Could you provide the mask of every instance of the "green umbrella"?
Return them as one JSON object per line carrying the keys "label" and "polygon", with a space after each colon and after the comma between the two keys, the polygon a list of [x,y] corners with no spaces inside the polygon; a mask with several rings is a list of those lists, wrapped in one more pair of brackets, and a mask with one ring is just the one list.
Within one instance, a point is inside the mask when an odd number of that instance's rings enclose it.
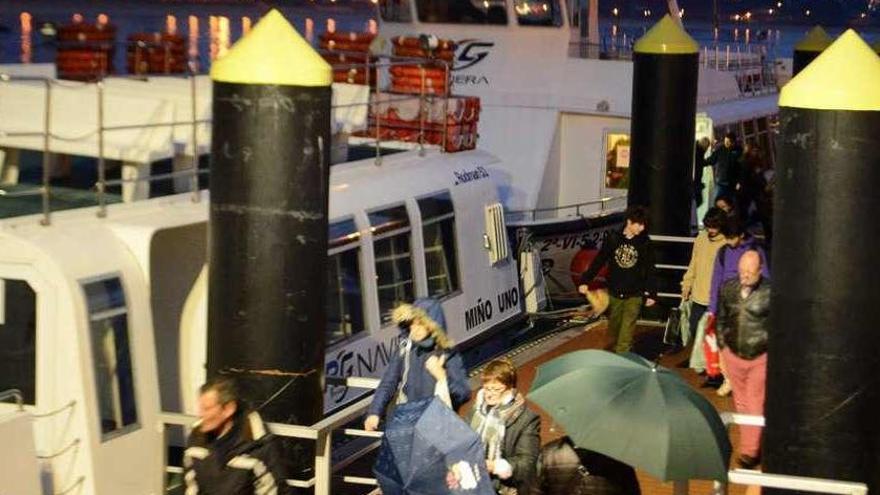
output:
{"label": "green umbrella", "polygon": [[727,431],[714,407],[673,372],[633,354],[620,355],[598,350],[584,350],[567,354],[541,365],[527,397],[542,408],[559,423],[578,446],[607,455],[644,471],[664,481],[693,479],[726,480],[731,447]]}

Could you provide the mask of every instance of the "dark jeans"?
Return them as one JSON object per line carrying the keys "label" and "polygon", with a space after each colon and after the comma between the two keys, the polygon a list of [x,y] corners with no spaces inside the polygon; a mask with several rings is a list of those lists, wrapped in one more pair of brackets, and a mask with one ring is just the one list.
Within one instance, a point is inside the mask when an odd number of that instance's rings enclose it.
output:
{"label": "dark jeans", "polygon": [[[689,326],[691,339],[695,339],[698,326],[700,320],[707,310],[707,306],[691,301],[691,308],[689,318]],[[694,342],[694,345],[702,345],[702,342]]]}

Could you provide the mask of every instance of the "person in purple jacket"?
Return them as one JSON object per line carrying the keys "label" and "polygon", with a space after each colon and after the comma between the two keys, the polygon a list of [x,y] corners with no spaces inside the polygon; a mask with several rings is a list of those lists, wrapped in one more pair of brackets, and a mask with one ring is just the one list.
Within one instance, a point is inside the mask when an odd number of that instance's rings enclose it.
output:
{"label": "person in purple jacket", "polygon": [[[730,217],[721,230],[726,240],[726,245],[720,248],[715,259],[711,284],[709,305],[707,311],[711,315],[717,315],[720,289],[725,282],[738,276],[738,266],[741,256],[748,251],[752,250],[757,252],[760,256],[762,277],[769,280],[770,274],[765,251],[759,242],[747,232],[743,223],[738,217]],[[707,378],[702,386],[718,388],[718,395],[727,395],[730,390],[729,383],[721,376]],[[722,361],[722,373],[724,368]]]}
{"label": "person in purple jacket", "polygon": [[433,298],[421,298],[410,304],[402,304],[395,308],[392,314],[393,321],[398,324],[401,331],[399,351],[393,354],[367,411],[364,427],[369,431],[376,430],[388,404],[396,398],[398,404],[437,396],[455,411],[471,398],[471,390],[462,358],[453,348],[453,344],[445,333],[445,319],[440,301]]}

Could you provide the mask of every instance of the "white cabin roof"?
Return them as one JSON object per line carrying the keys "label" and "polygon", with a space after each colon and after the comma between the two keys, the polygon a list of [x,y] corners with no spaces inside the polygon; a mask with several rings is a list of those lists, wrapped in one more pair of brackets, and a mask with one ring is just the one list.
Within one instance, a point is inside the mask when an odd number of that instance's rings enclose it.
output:
{"label": "white cabin roof", "polygon": [[[49,150],[54,153],[103,158],[135,163],[148,163],[182,154],[193,155],[193,134],[191,125],[193,118],[193,80],[177,77],[155,77],[143,80],[111,76],[103,81],[104,94],[103,115],[103,143],[99,142],[98,85],[54,80],[51,85],[49,126],[50,131]],[[38,80],[13,81],[0,84],[0,147],[43,151],[45,144],[46,84]],[[334,132],[343,131],[347,132],[364,127],[367,120],[369,88],[361,85],[333,83]],[[208,76],[195,76],[195,116],[198,121],[207,122],[211,117],[212,85]],[[209,151],[211,129],[209,123],[202,123],[197,127],[196,142],[199,154]]]}

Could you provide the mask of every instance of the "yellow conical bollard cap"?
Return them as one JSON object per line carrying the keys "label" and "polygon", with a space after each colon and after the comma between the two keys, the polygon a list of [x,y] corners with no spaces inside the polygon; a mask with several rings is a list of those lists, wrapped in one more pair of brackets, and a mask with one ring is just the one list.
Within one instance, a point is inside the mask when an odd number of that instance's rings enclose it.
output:
{"label": "yellow conical bollard cap", "polygon": [[782,88],[778,106],[810,109],[835,110],[880,111],[880,57],[850,28]]}
{"label": "yellow conical bollard cap", "polygon": [[822,27],[817,25],[810,30],[794,47],[794,51],[821,52],[833,43],[833,40]]}
{"label": "yellow conical bollard cap", "polygon": [[654,54],[689,54],[698,53],[699,49],[698,44],[668,13],[634,44],[634,52]]}
{"label": "yellow conical bollard cap", "polygon": [[258,22],[247,35],[236,42],[225,56],[213,63],[210,74],[213,81],[245,84],[266,85],[329,86],[332,82],[332,67],[296,31],[280,12],[273,9]]}

